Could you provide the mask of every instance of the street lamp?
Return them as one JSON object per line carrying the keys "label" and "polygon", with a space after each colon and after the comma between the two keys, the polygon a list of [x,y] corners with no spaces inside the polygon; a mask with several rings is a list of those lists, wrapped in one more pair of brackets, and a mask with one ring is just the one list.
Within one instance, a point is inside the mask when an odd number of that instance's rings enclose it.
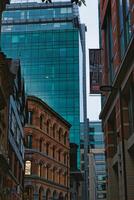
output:
{"label": "street lamp", "polygon": [[123,108],[122,99],[122,94],[121,89],[120,87],[116,87],[109,85],[104,85],[100,86],[100,91],[104,92],[108,92],[117,91],[119,93],[120,107],[120,115],[121,129],[121,133],[120,135],[122,143],[122,150],[123,168],[124,176],[123,174],[124,180],[124,184],[125,200],[129,199],[128,198],[127,191],[127,185],[126,170],[126,166],[125,153],[125,149],[124,138],[124,134],[123,121],[123,117],[122,106]]}

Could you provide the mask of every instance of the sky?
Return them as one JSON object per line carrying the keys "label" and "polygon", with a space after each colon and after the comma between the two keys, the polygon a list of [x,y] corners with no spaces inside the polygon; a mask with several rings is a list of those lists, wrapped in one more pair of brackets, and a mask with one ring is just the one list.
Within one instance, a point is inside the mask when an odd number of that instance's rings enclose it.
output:
{"label": "sky", "polygon": [[[101,107],[100,97],[95,95],[90,95],[89,92],[90,92],[89,89],[89,64],[88,49],[91,48],[98,48],[99,46],[98,20],[98,0],[86,0],[86,6],[82,5],[80,8],[80,15],[81,23],[83,23],[87,26],[86,39],[86,54],[87,74],[87,117],[88,117],[90,121],[96,121],[99,119],[99,115]],[[37,2],[41,2],[41,0],[11,0],[12,3],[18,2],[30,2],[28,1]],[[60,1],[58,0],[53,0],[53,2]],[[59,0],[62,1],[68,1],[66,0]]]}
{"label": "sky", "polygon": [[90,95],[89,92],[89,76],[88,78],[89,70],[89,64],[88,49],[91,48],[98,48],[99,46],[99,41],[98,22],[98,0],[86,0],[86,6],[81,6],[80,11],[80,13],[81,23],[85,23],[86,27],[87,25],[86,42],[86,55],[87,73],[87,115],[90,121],[94,121],[99,120],[99,114],[101,109],[101,105],[100,96],[96,95]]}

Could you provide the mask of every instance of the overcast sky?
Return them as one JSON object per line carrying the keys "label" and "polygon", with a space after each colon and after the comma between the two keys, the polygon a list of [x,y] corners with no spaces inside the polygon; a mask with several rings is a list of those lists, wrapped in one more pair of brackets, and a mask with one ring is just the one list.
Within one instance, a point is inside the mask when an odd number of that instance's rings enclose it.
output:
{"label": "overcast sky", "polygon": [[[80,9],[81,23],[85,23],[87,27],[86,40],[86,45],[87,55],[86,61],[87,59],[87,75],[89,74],[89,64],[88,49],[91,48],[98,48],[99,46],[99,40],[98,23],[98,0],[86,0],[86,5],[88,6],[82,6]],[[89,118],[90,121],[95,121],[99,119],[99,115],[101,107],[100,97],[92,95],[89,95],[89,77],[87,76],[87,105],[88,109],[87,114]]]}

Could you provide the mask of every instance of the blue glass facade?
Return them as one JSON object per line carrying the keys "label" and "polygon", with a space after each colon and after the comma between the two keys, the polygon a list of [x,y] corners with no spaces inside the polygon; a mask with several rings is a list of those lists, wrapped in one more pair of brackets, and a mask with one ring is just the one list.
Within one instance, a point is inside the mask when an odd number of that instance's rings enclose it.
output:
{"label": "blue glass facade", "polygon": [[104,133],[102,131],[102,127],[101,122],[90,122],[89,133],[89,144],[90,148],[97,149],[104,149]]}
{"label": "blue glass facade", "polygon": [[22,66],[22,73],[25,79],[26,87],[26,91],[29,95],[33,95],[37,96],[43,100],[57,112],[63,116],[72,126],[70,134],[70,141],[79,145],[80,143],[80,110],[84,110],[80,106],[80,93],[82,93],[83,89],[80,85],[83,74],[79,73],[83,71],[83,51],[82,46],[83,46],[80,34],[81,30],[81,26],[79,22],[78,8],[67,1],[66,3],[45,4],[39,3],[32,3],[14,4],[8,5],[7,9],[4,13],[3,17],[2,36],[2,50],[9,56],[13,58],[19,58]]}
{"label": "blue glass facade", "polygon": [[[88,134],[87,138],[88,152],[89,159],[88,160],[88,178],[89,186],[88,184],[89,199],[102,200],[106,200],[106,170],[105,151],[104,138],[104,134],[102,130],[102,125],[101,121],[89,121],[88,128]],[[81,134],[81,169],[84,173],[85,167],[85,162],[84,158],[85,154],[84,149],[84,134]]]}
{"label": "blue glass facade", "polygon": [[106,200],[106,163],[105,159],[104,144],[104,133],[102,131],[102,126],[101,122],[89,122],[90,125],[89,130],[89,140],[90,150],[93,154],[94,158],[95,169],[96,183],[96,200]]}

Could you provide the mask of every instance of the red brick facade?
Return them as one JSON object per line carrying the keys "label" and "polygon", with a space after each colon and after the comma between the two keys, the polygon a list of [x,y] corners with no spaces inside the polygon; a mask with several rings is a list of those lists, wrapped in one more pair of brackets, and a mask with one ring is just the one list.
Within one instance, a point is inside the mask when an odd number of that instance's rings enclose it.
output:
{"label": "red brick facade", "polygon": [[[18,88],[22,86],[20,83],[21,79],[20,75],[19,78],[17,72],[20,68],[20,66],[15,66],[15,73],[13,73],[14,66],[12,61],[11,59],[7,59],[3,53],[0,53],[0,198],[1,200],[5,200],[10,198],[10,200],[22,200],[23,182],[23,173],[24,169],[23,162],[21,164],[20,159],[20,152],[19,148],[16,143],[16,141],[17,137],[20,137],[20,141],[22,139],[19,134],[19,130],[17,133],[18,134],[15,138],[16,126],[13,127],[13,125],[16,121],[16,117],[13,120],[9,123],[11,115],[10,108],[12,103],[11,102],[11,97],[13,100],[13,95],[17,96],[14,91],[14,84],[17,76],[19,79],[18,84],[20,85],[18,86],[16,81],[16,85]],[[11,141],[10,132],[11,128],[13,128],[15,127],[14,132],[12,132],[13,137],[12,138],[12,144]],[[22,108],[17,100],[14,97],[13,103],[18,103],[18,105]],[[22,123],[20,127],[19,125],[18,127],[22,129]],[[24,156],[24,147],[22,153]],[[21,95],[19,95],[20,100],[21,99]],[[19,117],[21,117],[21,111],[20,113]],[[17,117],[18,113],[19,112],[16,112]],[[20,89],[21,93],[22,95],[22,91]],[[11,64],[12,66],[12,71],[11,68]]]}
{"label": "red brick facade", "polygon": [[[134,199],[134,192],[132,188],[134,187],[134,146],[134,0],[126,1],[122,1],[126,3],[130,2],[128,7],[124,4],[124,8],[119,5],[121,1],[117,0],[100,0],[100,11],[101,33],[102,56],[103,68],[103,76],[102,85],[110,85],[110,92],[103,91],[102,102],[103,102],[102,109],[100,116],[102,120],[105,136],[106,151],[107,161],[107,171],[108,175],[107,184],[108,200],[130,200]],[[123,29],[121,23],[121,22],[123,19]],[[120,9],[124,9],[121,13]],[[121,18],[123,12],[123,18]]]}
{"label": "red brick facade", "polygon": [[62,118],[49,107],[49,106],[39,99],[35,97],[28,97],[27,104],[28,102],[28,123],[25,127],[25,144],[26,148],[25,153],[25,198],[29,197],[31,200],[40,199],[38,200],[53,199],[69,199],[69,190],[70,180],[69,176],[70,172],[69,161],[69,131],[70,125]]}
{"label": "red brick facade", "polygon": [[[11,93],[11,87],[10,82],[12,75],[11,77],[11,73],[10,73],[7,59],[3,53],[0,53],[0,198],[2,197],[2,193],[5,191],[7,191],[8,185],[7,181],[8,179],[9,174],[8,173],[9,169],[8,156],[8,139],[7,141],[8,136],[7,134],[8,130],[7,123],[8,123],[7,118],[8,120],[8,104],[9,96]],[[5,197],[4,195],[3,193],[3,197]]]}

